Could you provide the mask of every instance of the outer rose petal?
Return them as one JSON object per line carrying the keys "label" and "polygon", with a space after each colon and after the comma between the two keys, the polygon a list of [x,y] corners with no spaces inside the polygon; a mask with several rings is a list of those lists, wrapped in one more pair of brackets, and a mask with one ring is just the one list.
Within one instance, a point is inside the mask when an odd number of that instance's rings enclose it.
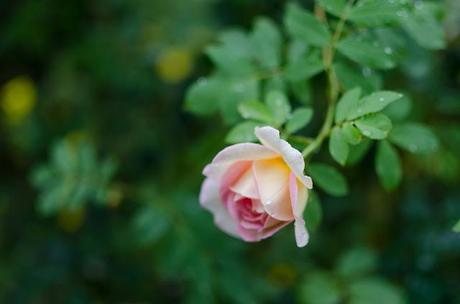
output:
{"label": "outer rose petal", "polygon": [[269,126],[263,127],[256,127],[255,132],[256,135],[262,144],[272,150],[281,155],[284,160],[295,174],[298,179],[309,189],[313,188],[312,187],[312,181],[310,177],[304,175],[304,169],[305,165],[303,156],[299,151],[295,149],[286,141],[280,138],[279,131]]}
{"label": "outer rose petal", "polygon": [[236,224],[224,206],[221,201],[220,194],[220,185],[215,181],[210,178],[206,178],[202,185],[199,199],[202,206],[213,214],[215,224],[224,231],[229,234],[235,237],[239,238],[238,230]]}
{"label": "outer rose petal", "polygon": [[269,238],[270,237],[282,228],[289,224],[291,222],[287,221],[279,221],[271,217],[268,217],[266,222],[265,225],[266,228],[264,229],[263,236],[262,235],[261,239]]}
{"label": "outer rose petal", "polygon": [[293,214],[291,206],[289,203],[289,179],[290,169],[280,157],[275,159],[261,160],[253,162],[253,170],[256,183],[259,194],[260,200],[266,212],[271,216],[278,220],[285,221],[291,221],[293,218]]}
{"label": "outer rose petal", "polygon": [[291,172],[289,180],[289,186],[292,209],[293,209],[295,220],[294,227],[295,225],[295,234],[296,242],[298,247],[303,247],[307,244],[309,239],[309,235],[307,230],[305,226],[305,222],[302,215],[308,198],[307,189],[302,186],[304,185],[298,185],[296,176]]}
{"label": "outer rose petal", "polygon": [[204,168],[203,173],[206,176],[211,177],[215,179],[219,180],[229,167],[234,163],[238,161],[250,161],[260,159],[264,159],[277,157],[279,155],[277,153],[262,145],[253,143],[242,143],[238,144],[232,145],[224,149],[217,154],[213,160],[211,164],[209,164]]}

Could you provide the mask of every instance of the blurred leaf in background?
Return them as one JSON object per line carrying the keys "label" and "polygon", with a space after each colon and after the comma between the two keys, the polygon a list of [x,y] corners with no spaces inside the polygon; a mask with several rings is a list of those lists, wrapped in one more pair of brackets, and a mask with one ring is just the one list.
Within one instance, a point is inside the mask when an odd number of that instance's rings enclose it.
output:
{"label": "blurred leaf in background", "polygon": [[[389,1],[359,0],[350,17],[333,66],[341,85],[341,95],[360,87],[350,104],[379,91],[402,92],[404,96],[383,108],[365,109],[371,118],[346,119],[347,110],[333,119],[338,122],[334,142],[322,147],[305,169],[316,181],[304,214],[311,235],[310,245],[303,250],[295,248],[291,227],[260,243],[244,243],[217,230],[210,215],[199,207],[198,198],[202,167],[228,142],[254,141],[250,128],[267,123],[286,131],[292,143],[304,148],[320,128],[325,112],[325,71],[320,46],[328,42],[347,1],[325,0],[287,4],[281,0],[109,1],[0,0],[0,303],[459,303],[460,234],[457,229],[460,216],[460,35],[458,1]],[[322,6],[329,21],[327,28],[315,18],[314,5]],[[371,137],[386,137],[377,143],[365,136],[366,129]]]}
{"label": "blurred leaf in background", "polygon": [[84,134],[78,133],[73,133],[53,147],[51,160],[49,164],[38,167],[32,174],[32,182],[41,191],[38,203],[38,211],[44,215],[50,215],[55,213],[60,210],[74,211],[84,209],[85,205],[90,202],[108,204],[110,184],[116,169],[116,165],[114,161],[110,159],[99,161],[97,158],[95,149],[93,145],[84,139]]}

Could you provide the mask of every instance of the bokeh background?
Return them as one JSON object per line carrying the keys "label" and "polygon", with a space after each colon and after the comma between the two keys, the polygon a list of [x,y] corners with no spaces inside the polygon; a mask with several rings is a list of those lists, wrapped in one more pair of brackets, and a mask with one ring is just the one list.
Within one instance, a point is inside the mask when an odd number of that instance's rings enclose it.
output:
{"label": "bokeh background", "polygon": [[[224,28],[249,28],[256,16],[264,15],[280,21],[285,2],[248,0],[131,0],[1,0],[0,9],[0,303],[416,303],[460,303],[460,234],[452,232],[452,227],[460,217],[460,3],[456,0],[446,0],[445,27],[448,45],[443,51],[431,52],[414,47],[402,68],[384,75],[385,86],[408,92],[413,97],[412,116],[432,126],[441,140],[441,147],[436,154],[424,157],[403,154],[404,181],[399,189],[390,193],[382,189],[374,173],[372,156],[368,156],[359,165],[343,170],[350,182],[352,193],[343,199],[331,198],[321,193],[322,218],[305,249],[296,249],[291,226],[269,240],[251,245],[231,238],[214,227],[211,215],[199,207],[198,198],[202,168],[224,144],[223,138],[228,130],[219,117],[203,119],[184,112],[183,102],[187,85],[210,71],[211,64],[201,51]],[[313,90],[323,90],[320,80]]]}

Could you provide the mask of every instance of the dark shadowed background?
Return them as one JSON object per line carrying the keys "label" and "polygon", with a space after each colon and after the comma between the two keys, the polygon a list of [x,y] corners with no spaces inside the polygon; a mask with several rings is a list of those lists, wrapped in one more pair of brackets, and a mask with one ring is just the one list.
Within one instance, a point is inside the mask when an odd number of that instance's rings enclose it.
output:
{"label": "dark shadowed background", "polygon": [[[446,0],[445,29],[449,44],[444,50],[433,52],[413,47],[401,68],[384,74],[385,86],[409,93],[413,100],[411,116],[433,127],[442,144],[434,155],[423,157],[402,153],[403,183],[395,192],[382,190],[374,171],[373,151],[358,165],[342,170],[349,179],[351,194],[343,198],[332,198],[320,192],[322,218],[305,249],[295,247],[292,227],[286,228],[271,239],[252,244],[233,239],[216,228],[209,213],[199,208],[198,197],[202,168],[225,144],[223,140],[228,129],[218,115],[206,120],[183,111],[183,101],[187,86],[210,71],[211,65],[203,50],[223,28],[236,27],[248,29],[256,16],[264,15],[281,22],[285,1],[227,0],[156,1],[152,0],[67,0],[1,0],[0,9],[0,303],[377,303],[376,298],[383,303],[460,303],[460,234],[452,232],[452,227],[460,217],[460,9],[457,0]],[[323,91],[323,81],[313,81],[313,91]]]}

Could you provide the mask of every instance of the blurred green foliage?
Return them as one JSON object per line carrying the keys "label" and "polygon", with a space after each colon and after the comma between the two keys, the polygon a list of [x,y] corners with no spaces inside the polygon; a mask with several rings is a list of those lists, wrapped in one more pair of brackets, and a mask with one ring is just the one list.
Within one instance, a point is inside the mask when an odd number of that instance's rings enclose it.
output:
{"label": "blurred green foliage", "polygon": [[[397,12],[393,6],[408,1],[367,1],[352,13],[353,22],[371,31],[341,43],[340,62],[334,63],[338,77],[348,91],[360,85],[364,97],[382,88],[403,92],[405,97],[382,112],[393,121],[393,129],[386,140],[376,145],[366,138],[349,148],[345,171],[324,165],[333,162],[327,144],[316,157],[321,163],[310,167],[312,177],[317,172],[317,184],[331,185],[338,196],[349,190],[347,197],[330,197],[319,190],[311,197],[306,214],[307,225],[313,231],[308,248],[296,249],[288,227],[269,240],[251,245],[232,238],[216,229],[209,214],[199,207],[198,197],[202,168],[222,146],[230,124],[242,121],[241,111],[255,120],[251,127],[264,121],[285,126],[291,134],[310,136],[319,130],[325,88],[318,54],[295,40],[309,38],[313,45],[322,45],[327,35],[321,27],[312,33],[297,23],[312,21],[294,8],[313,8],[313,0],[285,8],[285,1],[228,0],[172,1],[108,1],[7,0],[0,2],[0,83],[1,87],[0,150],[0,303],[110,303],[115,302],[198,303],[459,303],[460,235],[451,230],[460,218],[460,11],[457,0],[417,1],[404,17],[401,30],[389,30]],[[240,81],[255,71],[269,70],[287,65],[287,79],[276,77]],[[341,13],[343,1],[318,0],[332,17]],[[296,108],[288,109],[283,96],[265,96],[273,89],[287,90],[287,97],[294,97]],[[394,50],[390,57],[379,49],[366,41],[376,37]],[[276,26],[284,23],[294,40],[285,48],[286,37]],[[226,137],[230,141],[251,140],[243,130],[233,133],[244,138]],[[207,121],[184,112],[184,108],[208,116]],[[379,16],[367,16],[370,5],[377,5]],[[253,61],[252,43],[256,43],[257,60]],[[250,98],[251,103],[238,107],[238,102]],[[397,189],[392,193],[379,187],[379,178],[386,189]],[[396,164],[391,168],[382,165],[381,160]],[[220,69],[204,79],[215,65]],[[355,61],[371,66],[362,69]],[[343,162],[341,151],[334,158]],[[385,28],[374,26],[383,20]],[[200,78],[186,94],[186,88]],[[372,68],[385,68],[381,74]]]}
{"label": "blurred green foliage", "polygon": [[38,211],[44,215],[54,214],[60,210],[76,210],[84,208],[84,204],[89,201],[102,202],[109,202],[109,192],[108,185],[115,172],[115,164],[110,159],[99,162],[96,157],[96,153],[93,146],[89,143],[82,140],[77,139],[72,142],[68,139],[59,143],[52,149],[52,156],[49,165],[45,165],[38,168],[33,171],[32,182],[40,192],[40,196],[38,199]]}

